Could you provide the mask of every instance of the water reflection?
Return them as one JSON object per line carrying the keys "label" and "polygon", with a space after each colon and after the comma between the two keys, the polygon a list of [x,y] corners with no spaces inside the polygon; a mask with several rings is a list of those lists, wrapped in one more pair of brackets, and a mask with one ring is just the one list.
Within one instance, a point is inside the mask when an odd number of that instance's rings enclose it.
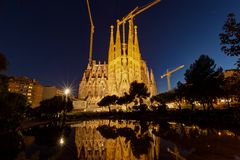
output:
{"label": "water reflection", "polygon": [[240,156],[239,149],[240,151],[240,142],[236,134],[228,130],[202,129],[195,125],[187,125],[179,123],[169,122],[158,123],[142,121],[122,121],[100,120],[94,121],[85,121],[72,126],[75,127],[75,142],[77,150],[78,159],[133,159],[177,159],[181,160],[190,159],[238,159]]}
{"label": "water reflection", "polygon": [[[136,159],[147,160],[155,160],[159,159],[174,160],[183,160],[187,159],[194,160],[216,160],[214,159],[223,160],[240,160],[240,137],[235,133],[228,130],[218,130],[210,128],[204,128],[194,125],[187,125],[182,123],[168,122],[158,122],[115,120],[93,120],[91,121],[85,121],[63,126],[55,125],[42,126],[29,129],[23,132],[23,136],[18,139],[15,135],[15,139],[8,137],[1,137],[1,140],[5,145],[1,147],[0,159],[38,159],[42,160],[49,159],[68,160],[75,159],[82,160],[86,159],[99,160],[132,160]],[[15,144],[12,150],[9,150],[9,144]],[[16,149],[20,147],[21,151],[20,154]],[[15,157],[14,153],[18,154]]]}
{"label": "water reflection", "polygon": [[72,149],[74,150],[74,146],[71,146],[70,152],[69,152],[67,140],[70,139],[72,132],[72,128],[69,128],[71,127],[67,125],[61,126],[63,125],[48,124],[50,125],[46,125],[37,127],[30,128],[27,130],[23,131],[24,137],[23,136],[24,142],[24,147],[17,156],[16,159],[19,160],[37,159],[41,160],[50,159],[74,159],[74,157]]}
{"label": "water reflection", "polygon": [[81,123],[76,126],[76,135],[75,140],[77,148],[78,154],[79,159],[134,159],[157,159],[159,151],[160,137],[155,137],[151,130],[149,124],[146,122],[141,123],[137,123],[133,121],[117,121],[103,120],[101,121],[89,121]]}

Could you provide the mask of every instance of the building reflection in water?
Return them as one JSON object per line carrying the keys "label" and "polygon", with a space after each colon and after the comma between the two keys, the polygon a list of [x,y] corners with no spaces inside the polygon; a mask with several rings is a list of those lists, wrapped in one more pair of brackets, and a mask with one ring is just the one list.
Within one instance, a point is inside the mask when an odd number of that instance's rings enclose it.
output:
{"label": "building reflection in water", "polygon": [[170,159],[177,159],[181,160],[188,159],[204,159],[229,158],[240,157],[239,151],[240,147],[240,142],[237,138],[236,134],[227,130],[217,130],[209,128],[202,129],[195,125],[186,125],[181,123],[169,122],[158,123],[142,121],[127,121],[97,120],[85,121],[71,126],[75,129],[75,144],[77,149],[78,159],[92,159],[115,160],[121,160],[126,159],[130,160],[137,159],[145,160]]}
{"label": "building reflection in water", "polygon": [[120,121],[101,120],[96,121],[85,121],[74,126],[76,127],[75,134],[75,141],[77,149],[78,157],[80,159],[100,159],[115,160],[130,159],[128,160],[138,159],[147,160],[158,159],[159,155],[160,138],[155,136],[152,132],[154,128],[150,125],[144,126],[139,123],[132,121]]}

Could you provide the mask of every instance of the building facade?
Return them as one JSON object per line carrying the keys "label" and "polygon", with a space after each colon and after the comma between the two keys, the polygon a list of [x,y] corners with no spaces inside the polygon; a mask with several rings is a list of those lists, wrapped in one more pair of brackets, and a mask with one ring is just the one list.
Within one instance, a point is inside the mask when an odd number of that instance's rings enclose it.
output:
{"label": "building facade", "polygon": [[35,107],[39,106],[42,99],[42,96],[43,88],[39,83],[39,82],[33,79],[31,79],[27,77],[10,77],[8,81],[8,91],[10,92],[19,93],[25,95],[27,98],[28,103],[34,108]]}
{"label": "building facade", "polygon": [[116,32],[116,36],[114,38],[114,26],[111,26],[110,36],[110,40],[108,54],[108,64],[99,62],[98,64],[94,61],[89,63],[84,73],[79,85],[79,90],[78,97],[80,100],[87,101],[87,105],[95,106],[104,96],[109,95],[115,95],[120,96],[124,95],[124,92],[128,93],[129,91],[130,85],[134,80],[140,83],[144,83],[147,87],[151,95],[157,94],[157,90],[156,83],[154,77],[153,71],[148,69],[146,62],[142,58],[139,46],[137,30],[137,26],[134,26],[133,21],[129,19],[128,34],[128,39],[126,44],[124,34],[121,39],[120,29],[120,25],[117,24]]}
{"label": "building facade", "polygon": [[55,96],[60,96],[64,95],[63,90],[60,89],[54,86],[43,86],[42,100],[50,99],[54,97]]}

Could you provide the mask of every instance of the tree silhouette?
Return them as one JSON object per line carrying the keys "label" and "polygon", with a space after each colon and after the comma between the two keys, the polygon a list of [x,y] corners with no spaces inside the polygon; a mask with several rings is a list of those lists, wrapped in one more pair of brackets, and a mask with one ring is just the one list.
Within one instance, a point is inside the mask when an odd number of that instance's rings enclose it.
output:
{"label": "tree silhouette", "polygon": [[110,107],[111,105],[115,105],[117,103],[118,97],[115,95],[111,95],[113,96],[106,96],[102,99],[101,100],[101,101],[97,103],[100,107],[108,107],[109,108],[109,112],[111,112],[111,108]]}
{"label": "tree silhouette", "polygon": [[109,139],[116,139],[119,135],[117,133],[117,128],[115,126],[113,127],[107,125],[103,125],[98,127],[97,128],[97,129],[101,134],[104,138]]}
{"label": "tree silhouette", "polygon": [[224,77],[222,72],[222,68],[216,68],[216,65],[213,59],[210,58],[206,55],[201,55],[190,67],[190,68],[186,70],[185,77],[186,84],[187,88],[187,93],[191,93],[191,98],[201,103],[205,110],[205,105],[207,104],[209,108],[213,108],[213,100],[214,100],[218,97],[222,96],[223,92],[222,88],[221,87],[223,84]]}
{"label": "tree silhouette", "polygon": [[225,78],[224,81],[223,89],[224,91],[224,95],[223,95],[228,101],[227,100],[228,104],[228,107],[230,107],[230,98],[234,99],[235,98],[240,99],[240,72],[238,70],[234,70],[235,73],[234,74],[230,76]]}
{"label": "tree silhouette", "polygon": [[196,94],[195,96],[194,92],[195,94],[194,87],[192,87],[192,84],[190,84],[178,82],[177,84],[176,93],[179,98],[180,99],[184,99],[188,101],[188,102],[191,106],[191,110],[193,111],[195,110],[195,106],[194,102],[196,101]]}
{"label": "tree silhouette", "polygon": [[3,53],[0,52],[0,72],[6,70],[7,68],[8,63],[6,58]]}
{"label": "tree silhouette", "polygon": [[126,111],[128,108],[128,104],[132,102],[134,98],[134,97],[130,95],[125,92],[124,95],[125,96],[119,97],[119,98],[117,102],[118,105],[125,105],[126,107]]}
{"label": "tree silhouette", "polygon": [[8,92],[8,83],[9,77],[8,77],[4,75],[0,75],[0,94],[3,94]]}
{"label": "tree silhouette", "polygon": [[[226,21],[223,27],[223,33],[219,34],[221,43],[220,44],[222,45],[221,49],[226,55],[231,56],[240,56],[240,23],[237,22],[235,16],[235,14],[231,13],[229,13]],[[239,69],[240,67],[240,58],[239,58],[236,64],[238,67]]]}
{"label": "tree silhouette", "polygon": [[57,118],[59,114],[65,111],[70,112],[73,108],[73,104],[69,97],[66,101],[65,97],[60,96],[56,96],[50,99],[44,100],[40,102],[40,106],[35,109],[39,114],[47,117],[48,118]]}
{"label": "tree silhouette", "polygon": [[2,132],[2,133],[6,132],[10,132],[15,131],[16,128],[19,127],[23,120],[27,109],[29,108],[26,97],[24,95],[16,93],[12,93],[6,92],[8,93],[1,94],[0,99],[0,121]]}
{"label": "tree silhouette", "polygon": [[[8,92],[8,77],[4,75],[0,75],[0,94],[2,94]],[[0,72],[6,70],[7,68],[8,63],[6,58],[3,53],[0,52]]]}
{"label": "tree silhouette", "polygon": [[171,102],[173,100],[171,95],[173,95],[169,92],[164,92],[166,93],[159,93],[159,94],[152,97],[152,100],[157,102],[161,105],[166,105],[166,103]]}
{"label": "tree silhouette", "polygon": [[145,84],[143,83],[139,83],[136,81],[135,81],[131,83],[129,91],[129,95],[135,98],[132,99],[135,100],[136,104],[137,105],[133,108],[139,109],[138,108],[142,111],[145,111],[147,108],[146,104],[143,103],[143,100],[150,96],[150,93],[149,93],[147,88]]}
{"label": "tree silhouette", "polygon": [[180,111],[182,107],[182,105],[181,104],[183,100],[185,97],[184,90],[185,92],[185,86],[180,82],[177,83],[177,88],[174,89],[174,98],[178,105],[179,109]]}
{"label": "tree silhouette", "polygon": [[128,127],[120,128],[118,128],[115,126],[102,125],[97,127],[97,129],[104,138],[111,139],[115,139],[119,137],[125,137],[125,143],[128,143],[130,140],[130,143],[132,150],[134,156],[139,159],[141,155],[146,154],[148,153],[151,146],[151,142],[153,141],[152,137],[150,137],[148,133],[149,127],[149,125],[144,121],[140,121],[139,125],[133,129]]}

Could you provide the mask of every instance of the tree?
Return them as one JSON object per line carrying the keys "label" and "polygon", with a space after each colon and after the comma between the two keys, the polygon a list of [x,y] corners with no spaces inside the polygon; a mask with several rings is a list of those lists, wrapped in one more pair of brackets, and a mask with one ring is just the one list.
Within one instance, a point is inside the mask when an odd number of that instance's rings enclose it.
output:
{"label": "tree", "polygon": [[170,92],[166,92],[164,93],[160,93],[157,95],[152,97],[152,100],[157,102],[161,105],[167,105],[165,104],[173,100]]}
{"label": "tree", "polygon": [[136,81],[135,81],[131,83],[129,91],[129,95],[135,98],[132,99],[135,99],[137,104],[142,107],[145,106],[147,105],[143,105],[143,99],[145,99],[150,96],[150,92],[149,94],[148,89],[144,83],[139,83]]}
{"label": "tree", "polygon": [[228,100],[233,99],[238,99],[239,101],[240,97],[239,98],[240,94],[240,72],[238,70],[234,70],[234,74],[233,74],[229,76],[225,77],[224,82],[223,88],[224,92],[224,98],[226,98],[228,103],[228,107],[230,107],[230,101]]}
{"label": "tree", "polygon": [[223,84],[224,77],[223,75],[222,68],[216,68],[216,65],[213,59],[210,58],[206,55],[202,55],[192,64],[191,64],[190,68],[186,70],[185,77],[187,93],[191,93],[191,97],[194,101],[198,101],[203,105],[204,111],[205,109],[205,105],[207,104],[209,109],[214,107],[213,106],[213,100],[223,95],[223,91],[221,87]]}
{"label": "tree", "polygon": [[185,86],[180,82],[177,83],[177,88],[174,89],[174,98],[178,105],[180,111],[182,109],[182,105],[181,104],[184,98],[185,98],[185,93],[184,95],[185,91]]}
{"label": "tree", "polygon": [[184,99],[188,101],[188,102],[191,106],[191,110],[193,111],[195,110],[195,106],[194,102],[196,101],[196,95],[192,94],[195,93],[194,90],[194,89],[191,84],[186,84],[186,83],[184,84],[180,82],[178,82],[176,91],[178,95],[181,99]]}
{"label": "tree", "polygon": [[158,105],[156,109],[157,111],[164,112],[166,111],[167,107],[166,103],[173,102],[175,100],[174,97],[174,92],[167,92],[163,93],[160,93],[157,95],[151,97],[151,101],[159,103],[158,104]]}
{"label": "tree", "polygon": [[109,112],[111,112],[111,108],[110,107],[111,105],[115,105],[117,103],[118,97],[115,95],[111,95],[113,96],[106,96],[102,99],[100,100],[102,101],[98,102],[98,105],[101,107],[108,107],[109,108]]}
{"label": "tree", "polygon": [[8,77],[4,75],[0,75],[0,95],[8,92],[8,83],[9,77]]}
{"label": "tree", "polygon": [[[0,94],[2,94],[8,92],[8,77],[4,75],[0,75]],[[0,52],[0,72],[6,70],[7,68],[8,63],[6,58],[3,53]]]}
{"label": "tree", "polygon": [[[231,56],[240,56],[240,22],[239,24],[236,20],[235,14],[231,13],[229,13],[226,21],[223,27],[223,33],[219,34],[221,43],[220,44],[222,45],[221,49],[226,55]],[[240,58],[239,58],[236,64],[238,67],[239,69],[240,67]]]}
{"label": "tree", "polygon": [[132,102],[134,98],[134,97],[130,95],[125,92],[124,95],[125,96],[119,97],[119,98],[117,102],[118,105],[125,105],[126,107],[126,111],[128,108],[128,104]]}
{"label": "tree", "polygon": [[2,133],[7,132],[12,132],[16,130],[19,127],[23,120],[26,112],[29,107],[28,103],[27,105],[27,100],[25,96],[21,94],[8,92],[0,95],[0,121],[1,127],[3,131]]}
{"label": "tree", "polygon": [[8,63],[6,58],[3,53],[0,52],[0,72],[6,70],[7,68]]}
{"label": "tree", "polygon": [[35,109],[41,116],[46,116],[48,118],[57,118],[59,114],[66,111],[69,112],[73,109],[73,105],[71,100],[68,96],[68,98],[66,101],[65,97],[60,96],[56,96],[50,99],[44,100],[40,102],[40,106],[39,107]]}

